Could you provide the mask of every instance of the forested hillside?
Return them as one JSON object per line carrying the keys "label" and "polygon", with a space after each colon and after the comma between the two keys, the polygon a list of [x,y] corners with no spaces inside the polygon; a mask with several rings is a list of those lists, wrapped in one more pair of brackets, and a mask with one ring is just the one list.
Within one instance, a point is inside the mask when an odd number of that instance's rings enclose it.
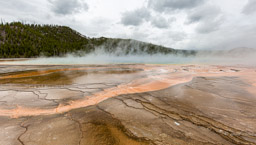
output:
{"label": "forested hillside", "polygon": [[80,34],[73,30],[67,27],[63,26],[43,25],[27,24],[25,25],[19,22],[7,24],[1,24],[0,29],[0,57],[36,57],[40,55],[51,56],[60,56],[68,52],[72,52],[80,50],[87,51],[87,52],[91,50],[91,47],[87,47],[88,39],[80,36]]}
{"label": "forested hillside", "polygon": [[190,55],[196,53],[192,51],[181,50],[177,50],[160,46],[142,42],[128,39],[121,39],[103,38],[105,37],[97,38],[89,38],[84,36],[68,27],[64,26],[49,25],[27,24],[23,24],[19,22],[14,22],[12,23],[0,24],[0,58],[19,58],[23,57],[30,58],[28,57],[48,56],[46,57],[55,56],[63,56],[68,53],[80,54],[84,54],[92,52],[99,49],[105,53],[113,53],[117,55],[138,54],[153,54],[157,53],[168,54],[179,54]]}

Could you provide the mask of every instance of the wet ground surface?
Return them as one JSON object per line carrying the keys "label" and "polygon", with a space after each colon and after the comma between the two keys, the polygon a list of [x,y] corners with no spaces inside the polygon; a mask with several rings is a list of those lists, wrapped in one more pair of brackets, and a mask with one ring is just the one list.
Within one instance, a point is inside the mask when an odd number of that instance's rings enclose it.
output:
{"label": "wet ground surface", "polygon": [[65,144],[72,145],[111,145],[116,144],[133,145],[156,144],[162,145],[173,144],[193,144],[197,145],[204,144],[256,144],[256,68],[231,66],[197,65],[159,65],[126,64],[122,65],[30,65],[0,65],[0,145],[61,145]]}

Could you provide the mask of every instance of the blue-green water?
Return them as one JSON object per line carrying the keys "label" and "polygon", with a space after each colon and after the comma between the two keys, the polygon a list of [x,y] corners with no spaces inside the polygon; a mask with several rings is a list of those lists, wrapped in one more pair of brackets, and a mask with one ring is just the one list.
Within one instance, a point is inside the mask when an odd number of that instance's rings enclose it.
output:
{"label": "blue-green water", "polygon": [[31,59],[20,61],[11,61],[1,62],[1,64],[25,64],[29,65],[52,64],[102,64],[113,64],[128,63],[137,64],[135,63],[152,64],[192,64],[196,63],[205,64],[248,64],[249,62],[244,59],[220,57],[202,57],[204,56],[197,57],[193,56],[187,57],[183,56],[167,55],[130,55],[126,56],[104,55],[98,55],[95,54],[91,55],[87,55],[82,57],[72,56],[72,55],[64,57],[53,57],[47,58],[43,57],[39,58]]}

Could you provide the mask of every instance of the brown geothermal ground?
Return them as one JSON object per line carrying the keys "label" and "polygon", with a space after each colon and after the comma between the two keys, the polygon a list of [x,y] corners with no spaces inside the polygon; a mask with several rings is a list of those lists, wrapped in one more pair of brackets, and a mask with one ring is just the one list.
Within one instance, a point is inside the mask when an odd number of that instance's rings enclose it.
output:
{"label": "brown geothermal ground", "polygon": [[208,144],[256,144],[256,68],[241,66],[193,65],[142,65],[124,64],[120,65],[21,65],[0,65],[0,145],[145,145],[149,144],[166,145],[174,145],[189,144],[193,145]]}

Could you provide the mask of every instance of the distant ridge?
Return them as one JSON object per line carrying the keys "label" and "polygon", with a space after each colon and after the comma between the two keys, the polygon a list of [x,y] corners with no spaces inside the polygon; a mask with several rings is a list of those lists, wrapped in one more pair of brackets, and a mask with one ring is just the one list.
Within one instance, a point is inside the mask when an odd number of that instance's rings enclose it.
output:
{"label": "distant ridge", "polygon": [[240,55],[238,56],[251,54],[256,54],[256,49],[254,48],[241,47],[239,48],[234,48],[228,51],[229,54],[232,55]]}
{"label": "distant ridge", "polygon": [[206,56],[204,57],[208,56],[221,57],[232,57],[230,58],[239,57],[247,57],[256,56],[256,50],[255,48],[239,47],[240,48],[235,48],[227,50],[223,49],[225,50],[200,50],[196,51],[196,56]]}
{"label": "distant ridge", "polygon": [[76,31],[70,28],[65,26],[49,25],[27,24],[23,24],[20,22],[11,22],[13,23],[0,24],[0,58],[26,58],[44,56],[48,57],[57,56],[64,56],[70,53],[77,55],[82,55],[96,51],[101,51],[105,53],[110,53],[116,55],[134,55],[147,54],[151,55],[156,54],[168,54],[193,55],[197,53],[195,51],[183,50],[178,50],[161,46],[129,39],[119,39],[100,37],[102,38],[90,38],[82,35]]}

